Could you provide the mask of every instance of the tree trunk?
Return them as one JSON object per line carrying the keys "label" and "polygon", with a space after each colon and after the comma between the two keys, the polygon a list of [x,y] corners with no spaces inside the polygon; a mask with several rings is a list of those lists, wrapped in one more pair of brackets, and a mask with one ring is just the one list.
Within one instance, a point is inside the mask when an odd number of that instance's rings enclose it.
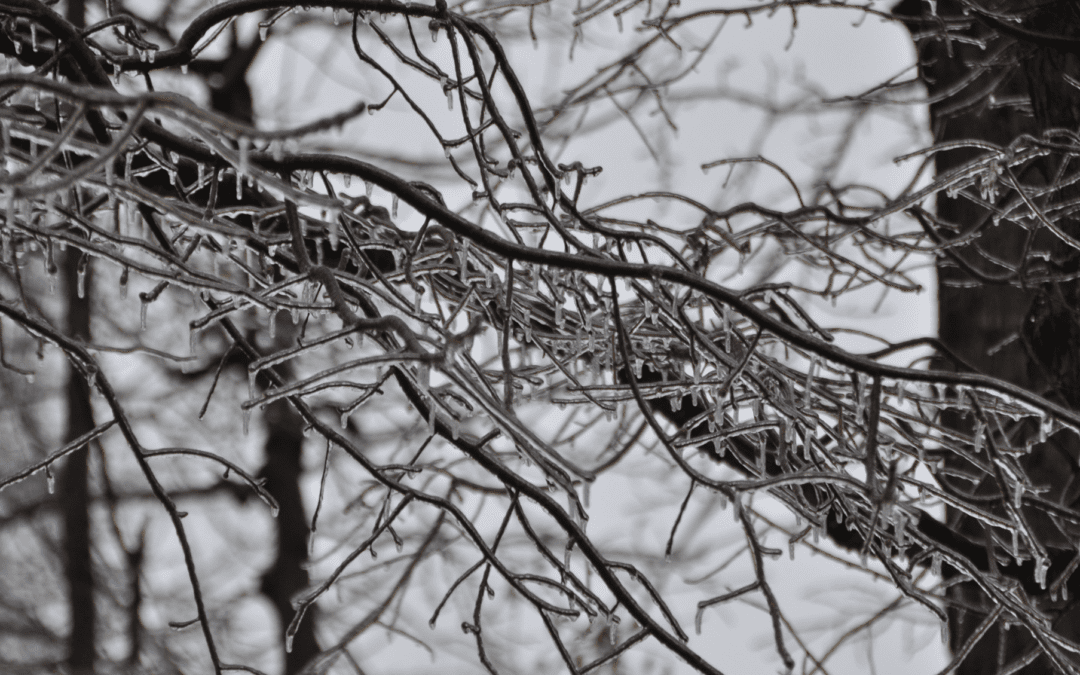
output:
{"label": "tree trunk", "polygon": [[[1043,230],[1036,234],[1009,221],[993,224],[989,211],[967,197],[938,194],[936,214],[942,228],[952,229],[952,237],[981,232],[975,242],[952,248],[953,254],[979,273],[998,280],[979,279],[949,256],[938,261],[939,334],[943,343],[978,372],[1001,378],[1074,408],[1080,405],[1080,325],[1077,321],[1078,295],[1076,281],[1045,281],[1048,275],[1063,276],[1078,269],[1076,254]],[[1024,133],[1038,138],[1051,128],[1080,129],[1080,94],[1062,76],[1078,77],[1076,58],[1007,32],[993,21],[968,13],[957,0],[938,0],[936,18],[927,2],[905,0],[893,8],[895,13],[913,18],[906,23],[916,36],[921,76],[931,100],[931,125],[935,143],[969,139],[983,140],[1004,148]],[[1051,488],[1044,496],[1071,506],[1076,495],[1063,494],[1077,470],[1076,438],[1060,433],[1034,448],[1024,462],[1033,481]],[[957,672],[963,675],[996,673],[1038,647],[1021,628],[1004,633],[1001,622],[985,635]],[[1062,35],[1080,35],[1080,18],[1072,2],[1049,2],[1034,11],[1026,0],[981,4],[1002,13],[1029,10],[1022,27]],[[950,588],[949,624],[951,649],[959,649],[983,619],[989,603],[977,585],[970,581]],[[1054,619],[1054,631],[1072,640],[1080,639],[1080,617],[1068,602],[1050,600],[1045,595],[1036,604]],[[1013,169],[1023,183],[1050,185],[1058,182],[1063,162],[1052,155]],[[970,146],[936,153],[936,169],[939,176],[987,152]],[[968,16],[971,27],[953,32],[985,41],[986,47],[941,39],[938,16],[960,19]],[[1064,550],[1076,547],[1044,514],[1025,512],[1037,530]],[[949,512],[948,523],[977,542],[1006,535],[1002,532],[990,533],[958,512]],[[1028,674],[1054,672],[1044,656],[1018,672]],[[1077,197],[1075,188],[1060,188],[1048,201],[1054,203]],[[969,428],[972,420],[955,416],[944,421],[954,427]],[[964,490],[992,492],[992,486],[961,484]],[[1018,195],[1012,190],[996,196],[998,206]],[[1049,262],[1041,265],[1033,256],[1034,251],[1049,254]],[[1075,222],[1058,220],[1059,224],[1077,235]],[[939,368],[961,368],[941,358]],[[1022,431],[1032,439],[1034,427]],[[964,87],[957,84],[975,75]]]}
{"label": "tree trunk", "polygon": [[[61,472],[58,495],[63,521],[64,570],[68,586],[71,619],[67,663],[72,673],[79,675],[93,673],[95,657],[95,616],[89,512],[88,469],[89,445],[70,454]],[[77,251],[70,248],[62,262],[63,286],[68,309],[67,324],[68,335],[83,342],[90,342],[89,262]],[[71,441],[94,428],[89,386],[84,376],[70,367],[65,389],[68,415],[65,441]],[[79,264],[84,266],[84,278],[80,281]],[[83,291],[80,298],[80,284]]]}
{"label": "tree trunk", "polygon": [[[260,475],[266,479],[266,488],[277,501],[280,509],[277,519],[277,556],[272,565],[262,576],[261,590],[275,607],[281,624],[281,631],[286,630],[295,613],[291,600],[310,583],[308,574],[304,566],[307,560],[307,545],[310,532],[299,486],[303,442],[302,419],[286,400],[279,400],[268,406],[265,413],[268,434],[265,446],[266,462]],[[315,638],[313,618],[309,615],[300,625],[292,641],[291,649],[286,654],[285,675],[297,674],[319,651]]]}

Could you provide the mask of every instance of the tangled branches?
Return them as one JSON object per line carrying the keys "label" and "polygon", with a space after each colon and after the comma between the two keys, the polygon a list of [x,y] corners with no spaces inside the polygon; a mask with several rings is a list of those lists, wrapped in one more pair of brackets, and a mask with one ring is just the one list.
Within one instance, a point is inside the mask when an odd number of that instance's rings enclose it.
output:
{"label": "tangled branches", "polygon": [[[243,478],[280,519],[278,499],[228,446],[154,445],[183,431],[155,432],[154,416],[138,413],[134,383],[120,387],[104,358],[126,329],[98,324],[88,344],[51,321],[47,292],[65,251],[98,317],[128,315],[127,287],[137,286],[141,327],[157,346],[130,348],[184,364],[185,372],[160,367],[155,378],[210,387],[202,408],[247,431],[251,414],[285,402],[327,446],[309,529],[329,517],[329,533],[312,539],[317,582],[293,599],[293,615],[281,629],[288,649],[304,622],[319,622],[319,651],[302,672],[327,672],[374,625],[424,642],[418,615],[458,614],[482,666],[496,673],[512,638],[486,615],[540,623],[567,670],[584,674],[657,644],[703,673],[724,669],[686,630],[688,616],[706,633],[709,607],[760,596],[771,623],[776,656],[790,670],[794,638],[807,670],[823,668],[828,655],[808,645],[786,615],[768,572],[781,552],[764,541],[768,531],[784,532],[790,547],[834,544],[833,554],[889,579],[903,598],[947,622],[948,586],[972,580],[988,601],[976,628],[955,651],[956,664],[998,623],[1029,633],[1039,649],[1017,656],[1022,665],[1044,655],[1062,672],[1073,672],[1077,645],[1055,629],[1054,620],[1078,593],[1076,540],[1080,523],[1068,485],[1048,488],[1030,460],[1080,430],[1074,401],[981,375],[929,338],[859,354],[821,322],[812,299],[834,300],[865,287],[917,292],[908,261],[948,257],[982,283],[1047,283],[1068,277],[1049,257],[992,277],[957,252],[987,226],[958,229],[922,206],[938,193],[979,201],[994,223],[1013,224],[1076,249],[1065,175],[1047,188],[1026,171],[1047,157],[1071,158],[1080,145],[1073,131],[1020,136],[1006,146],[968,141],[976,157],[896,195],[825,184],[805,198],[799,181],[762,156],[709,163],[775,169],[794,190],[798,204],[708,206],[716,200],[666,189],[625,194],[591,205],[588,183],[602,168],[558,161],[550,138],[573,136],[561,121],[596,102],[655,99],[670,124],[662,90],[678,84],[686,71],[648,72],[649,56],[699,22],[721,20],[703,55],[732,15],[771,12],[771,5],[674,15],[674,4],[644,16],[638,28],[650,37],[613,68],[603,68],[540,115],[499,34],[523,13],[534,40],[537,5],[475,8],[368,0],[334,0],[300,9],[287,2],[236,0],[198,9],[177,32],[175,13],[153,23],[119,12],[83,29],[35,0],[2,0],[0,50],[10,58],[0,81],[4,160],[2,212],[3,326],[57,348],[94,391],[96,427],[34,461],[6,472],[0,488],[45,470],[88,443],[126,448],[179,540],[206,652],[216,672],[253,667],[230,664],[206,596],[190,525],[156,459],[216,465]],[[204,109],[185,96],[153,86],[188,69],[225,28],[255,16],[263,41],[290,34],[331,12],[329,34],[352,45],[353,66],[382,77],[389,93],[303,124],[271,130]],[[443,174],[436,186],[359,153],[315,150],[312,138],[387,115],[391,102],[417,117]],[[590,495],[626,483],[620,465],[653,472],[660,501],[675,500],[663,550],[667,563],[608,546],[594,524],[615,501]],[[753,580],[691,600],[671,586],[715,565],[716,538],[700,522],[730,506],[746,543],[738,553]],[[760,284],[725,286],[724,275],[767,255],[783,261]],[[889,357],[921,345],[940,348],[942,368],[892,366]],[[618,20],[645,9],[609,3],[581,9],[575,31],[613,10]],[[235,367],[247,375],[247,398],[238,405],[216,391]],[[982,541],[941,516],[943,505],[981,527]],[[400,557],[376,565],[376,545],[390,539]],[[761,501],[783,506],[784,523],[770,521]],[[773,281],[779,267],[799,269],[799,282]],[[940,143],[912,158],[955,151],[961,143]],[[435,46],[421,48],[414,28],[427,25]],[[449,115],[430,110],[431,93],[446,98]],[[597,620],[608,643],[584,641]],[[944,40],[970,20],[940,23]],[[432,591],[426,599],[402,599],[412,586]],[[660,225],[653,202],[672,210]],[[188,342],[190,357],[169,356]],[[33,366],[3,362],[15,373]]]}

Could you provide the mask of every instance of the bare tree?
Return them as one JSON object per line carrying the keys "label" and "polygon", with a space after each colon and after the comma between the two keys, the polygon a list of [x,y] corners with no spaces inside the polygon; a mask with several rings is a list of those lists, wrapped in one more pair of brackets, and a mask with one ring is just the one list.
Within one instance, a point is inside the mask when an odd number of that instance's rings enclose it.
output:
{"label": "bare tree", "polygon": [[[163,7],[0,0],[3,157],[0,295],[5,369],[41,375],[27,386],[6,375],[3,390],[56,399],[62,359],[72,375],[65,433],[16,405],[5,423],[39,458],[6,460],[1,481],[11,518],[38,519],[44,501],[14,483],[64,466],[58,497],[69,607],[65,617],[21,622],[5,667],[41,672],[63,659],[73,671],[367,672],[425,657],[491,672],[611,669],[725,671],[714,612],[765,615],[776,663],[825,673],[834,654],[906,612],[940,620],[952,650],[950,669],[980,672],[1075,672],[1076,443],[1073,191],[1075,10],[1063,3],[904,2],[893,12],[868,4],[784,2],[699,8],[648,2],[425,5],[392,1],[166,3]],[[789,100],[693,79],[738,18],[765,20],[782,8],[792,19],[825,11],[906,25],[919,47],[918,77],[892,79],[838,100],[803,80]],[[325,47],[319,69],[340,62],[363,74],[362,96],[288,120],[258,116],[256,98],[288,85],[252,82],[249,68],[273,46],[285,50],[312,36]],[[867,289],[915,294],[917,268],[938,260],[943,337],[900,341],[878,334],[870,352],[824,322],[823,307]],[[854,624],[818,637],[792,613],[784,578],[817,563],[787,561],[770,537],[818,553],[850,574],[886,580],[891,595]],[[747,154],[695,165],[732,171],[724,190],[681,183],[670,139],[692,105],[735,103],[759,110],[764,121]],[[930,103],[935,144],[905,155],[923,167],[893,193],[842,173],[863,122]],[[585,144],[620,124],[653,159],[655,184],[597,198],[601,169]],[[801,174],[760,154],[774,122],[797,117],[843,120],[828,152]],[[549,89],[517,55],[533,46],[588,62],[579,79]],[[593,36],[620,35],[610,61],[588,51]],[[37,647],[46,635],[66,635],[67,657]],[[372,638],[400,640],[390,653],[358,649]],[[712,526],[728,510],[740,542]],[[6,588],[4,612],[27,612]],[[61,274],[64,302],[49,294]],[[934,347],[933,365],[914,349]]]}

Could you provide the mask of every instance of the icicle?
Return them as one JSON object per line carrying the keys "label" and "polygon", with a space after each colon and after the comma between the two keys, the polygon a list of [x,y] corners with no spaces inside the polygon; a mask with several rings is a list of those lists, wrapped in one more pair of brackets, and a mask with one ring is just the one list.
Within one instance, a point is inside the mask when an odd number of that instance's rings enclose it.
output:
{"label": "icicle", "polygon": [[251,415],[251,409],[242,409],[242,427],[243,435],[247,436],[249,432],[250,419]]}
{"label": "icicle", "polygon": [[340,9],[335,7],[333,10],[333,20],[334,26],[339,26],[341,22]]}
{"label": "icicle", "polygon": [[1047,440],[1052,428],[1052,419],[1044,413],[1041,413],[1038,438],[1038,443],[1045,443]]}
{"label": "icicle", "polygon": [[731,322],[730,313],[730,308],[726,303],[723,307],[723,331],[725,335],[725,351],[729,353],[731,352],[733,327]]}
{"label": "icicle", "polygon": [[264,23],[259,23],[259,36],[260,40],[265,42],[268,36],[269,27],[270,26]]}
{"label": "icicle", "polygon": [[239,161],[237,170],[238,176],[242,175],[245,176],[249,174],[250,155],[251,139],[246,136],[240,136],[238,140],[239,150]]}
{"label": "icicle", "polygon": [[448,106],[448,110],[453,110],[453,90],[451,89],[446,90],[446,94]]}
{"label": "icicle", "polygon": [[397,194],[394,194],[392,198],[392,202],[391,217],[393,220],[397,220],[398,214],[399,198]]}
{"label": "icicle", "polygon": [[932,576],[941,577],[941,556],[939,552],[936,551],[931,554],[931,565],[930,572]]}
{"label": "icicle", "polygon": [[343,174],[343,184],[346,189],[350,188],[352,179],[352,174]]}
{"label": "icicle", "polygon": [[334,217],[328,220],[328,238],[332,250],[337,250],[339,239],[339,222],[337,217]]}
{"label": "icicle", "polygon": [[49,494],[55,494],[55,476],[52,471],[50,465],[47,465],[45,469],[45,474],[47,486],[47,490]]}
{"label": "icicle", "polygon": [[811,355],[810,364],[808,368],[804,387],[803,408],[809,410],[811,406],[813,383],[815,374],[818,364],[818,360],[817,355]]}
{"label": "icicle", "polygon": [[189,67],[189,63],[185,63],[181,65],[181,71],[183,75],[187,75],[188,73]]}
{"label": "icicle", "polygon": [[432,41],[433,43],[437,43],[438,39],[439,31],[436,26],[432,25],[430,29]]}
{"label": "icicle", "polygon": [[864,380],[864,374],[860,373],[856,377],[856,386],[855,390],[856,406],[856,419],[861,420],[865,411],[866,399],[866,386]]}
{"label": "icicle", "polygon": [[86,292],[86,277],[88,264],[85,257],[83,258],[78,265],[77,272],[77,292],[78,298],[82,299],[85,298]]}
{"label": "icicle", "polygon": [[1048,559],[1039,555],[1035,560],[1034,578],[1036,582],[1041,588],[1045,589],[1046,587],[1047,574],[1050,564]]}
{"label": "icicle", "polygon": [[147,298],[141,296],[140,321],[140,330],[144,332],[147,330],[147,313],[149,302]]}
{"label": "icicle", "polygon": [[462,238],[459,250],[459,278],[463,283],[467,281],[469,246],[469,239]]}
{"label": "icicle", "polygon": [[243,186],[243,182],[242,177],[239,170],[234,171],[236,182],[236,194],[235,194],[237,201],[241,201],[243,196],[242,191]]}
{"label": "icicle", "polygon": [[248,371],[248,394],[249,400],[253,400],[256,398],[257,382],[259,371],[249,368]]}
{"label": "icicle", "polygon": [[364,182],[365,189],[365,193],[366,197],[370,200],[373,192],[373,183],[366,180]]}

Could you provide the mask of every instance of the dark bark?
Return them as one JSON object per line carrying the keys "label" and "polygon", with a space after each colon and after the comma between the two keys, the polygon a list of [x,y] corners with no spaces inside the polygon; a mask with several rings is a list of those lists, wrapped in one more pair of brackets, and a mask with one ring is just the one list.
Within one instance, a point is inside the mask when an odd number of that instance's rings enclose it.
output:
{"label": "dark bark", "polygon": [[[295,616],[291,600],[309,584],[309,577],[304,565],[307,560],[307,543],[310,532],[299,486],[303,442],[302,419],[286,400],[280,400],[267,407],[265,414],[268,435],[265,446],[266,462],[260,476],[266,479],[266,488],[277,501],[280,509],[276,522],[277,530],[277,555],[272,565],[262,576],[261,590],[276,608],[283,632]],[[286,675],[297,673],[320,651],[315,638],[312,618],[308,617],[300,625],[293,639],[291,650],[286,653]]]}
{"label": "dark bark", "polygon": [[[1045,281],[1049,277],[1066,275],[1078,269],[1077,256],[1043,231],[1036,236],[1014,223],[989,224],[989,211],[970,199],[938,194],[936,216],[953,237],[982,229],[977,242],[952,249],[965,267],[946,257],[938,261],[939,332],[942,343],[981,373],[1007,380],[1074,408],[1080,404],[1080,323],[1076,320],[1080,294],[1075,281]],[[1080,94],[1063,79],[1078,75],[1077,58],[1061,47],[1080,33],[1080,13],[1072,2],[1029,3],[1022,0],[984,4],[1000,12],[1027,12],[1021,25],[1005,23],[977,12],[965,14],[960,2],[944,0],[937,3],[937,16],[969,23],[955,32],[986,41],[986,48],[943,38],[934,27],[942,25],[923,1],[905,0],[893,12],[912,18],[907,23],[917,36],[921,77],[932,100],[931,122],[935,143],[974,138],[1005,147],[1024,133],[1040,138],[1048,128],[1080,128]],[[1076,471],[1078,453],[1074,437],[1062,433],[1036,448],[1023,462],[1033,480],[1050,488],[1043,496],[1066,507],[1075,504],[1075,489],[1065,492]],[[1000,624],[989,631],[957,671],[962,675],[993,673],[1038,646],[1020,629],[1003,634]],[[991,606],[976,583],[955,584],[949,592],[950,644],[954,651],[964,644]],[[1074,602],[1051,601],[1043,595],[1036,604],[1054,618],[1054,631],[1075,641],[1080,635],[1080,615]],[[1045,541],[1061,546],[1054,557],[1060,560],[1073,556],[1075,533],[1061,531],[1043,512],[1024,510]],[[1019,168],[1025,182],[1052,185],[1068,167],[1051,155]],[[935,165],[939,176],[985,153],[977,147],[938,152]],[[956,512],[948,513],[949,526],[977,541],[989,535],[973,521]],[[1029,675],[1054,671],[1046,659],[1041,657],[1019,672]],[[1063,188],[1052,197],[1053,202],[1075,197],[1075,189]],[[970,420],[954,416],[945,422],[961,429],[970,426]],[[1001,281],[976,283],[971,269]],[[1036,250],[1050,256],[1046,264],[1031,256]],[[955,86],[981,69],[981,73],[960,89]],[[969,486],[975,493],[994,489],[988,485]],[[1058,221],[1075,236],[1075,222]],[[937,367],[953,367],[942,358]],[[1008,265],[1021,272],[1016,279]]]}
{"label": "dark bark", "polygon": [[[89,449],[87,445],[71,454],[62,470],[58,496],[63,516],[63,542],[65,575],[68,584],[71,628],[68,640],[67,664],[74,674],[93,673],[96,654],[96,634],[89,512],[88,465]],[[69,336],[90,343],[90,264],[77,251],[71,250],[63,257],[62,268],[64,292],[67,305],[67,328]],[[69,441],[89,431],[94,427],[88,382],[82,374],[70,368],[65,388],[68,415],[65,441]],[[83,0],[68,0],[65,17],[76,26],[85,26],[85,9]],[[84,268],[80,280],[80,265]]]}
{"label": "dark bark", "polygon": [[[70,454],[61,472],[57,493],[63,520],[63,543],[65,576],[68,584],[71,619],[67,663],[73,674],[93,673],[95,658],[95,614],[89,512],[90,500],[88,486],[88,445]],[[70,250],[62,263],[64,291],[68,306],[67,327],[69,335],[87,343],[90,336],[89,265],[77,251]],[[78,437],[94,428],[88,383],[83,375],[71,368],[65,388],[68,417],[65,442]],[[79,265],[84,266],[83,297],[79,297]]]}

